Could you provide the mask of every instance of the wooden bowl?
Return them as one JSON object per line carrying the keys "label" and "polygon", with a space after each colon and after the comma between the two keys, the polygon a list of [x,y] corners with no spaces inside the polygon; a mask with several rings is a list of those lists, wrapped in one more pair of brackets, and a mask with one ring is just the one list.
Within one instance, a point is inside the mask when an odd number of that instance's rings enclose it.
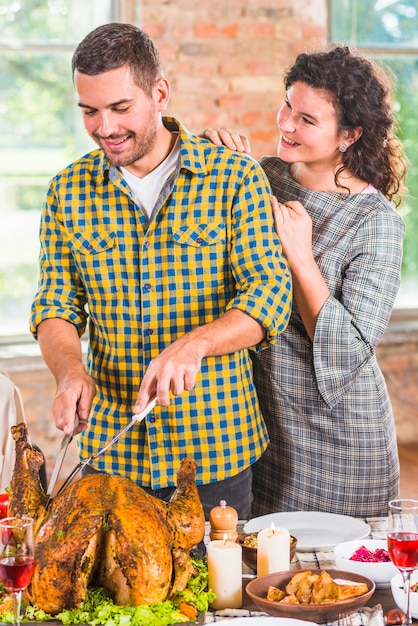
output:
{"label": "wooden bowl", "polygon": [[[269,600],[266,598],[269,585],[283,589],[294,575],[303,570],[293,570],[275,573],[254,579],[247,584],[246,591],[248,595],[259,609],[273,616],[310,621],[317,623],[323,623],[338,619],[339,614],[351,614],[364,606],[375,592],[375,583],[367,577],[351,572],[340,570],[326,569],[333,579],[341,579],[358,583],[366,583],[368,590],[365,594],[357,597],[331,603],[321,604],[285,604]],[[321,570],[309,570],[313,574],[320,574]]]}
{"label": "wooden bowl", "polygon": [[[246,533],[242,534],[237,537],[236,542],[240,544],[242,548],[242,560],[248,567],[256,572],[257,570],[257,549],[255,546],[254,548],[244,545],[244,542],[247,537],[257,536],[258,532],[253,532],[251,533]],[[290,546],[290,563],[296,554],[297,538],[291,535],[290,537],[291,541]]]}

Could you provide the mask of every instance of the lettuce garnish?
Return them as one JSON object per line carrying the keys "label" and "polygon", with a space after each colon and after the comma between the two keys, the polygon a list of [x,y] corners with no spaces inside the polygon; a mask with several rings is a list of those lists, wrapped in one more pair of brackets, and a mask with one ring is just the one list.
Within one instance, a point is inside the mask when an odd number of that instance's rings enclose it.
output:
{"label": "lettuce garnish", "polygon": [[[183,623],[190,622],[190,618],[179,610],[183,602],[195,606],[198,613],[206,612],[216,596],[211,590],[207,590],[208,580],[208,572],[206,562],[202,559],[191,559],[192,563],[195,569],[195,574],[189,579],[186,589],[178,594],[174,599],[155,603],[151,605],[129,606],[119,606],[114,603],[108,591],[102,588],[89,590],[85,601],[79,609],[65,610],[54,616],[49,615],[34,605],[26,606],[23,612],[21,621],[30,622],[54,620],[63,622],[64,626],[71,624],[87,624],[91,626],[166,626]],[[9,610],[0,611],[0,620],[4,622],[13,622],[13,613]]]}

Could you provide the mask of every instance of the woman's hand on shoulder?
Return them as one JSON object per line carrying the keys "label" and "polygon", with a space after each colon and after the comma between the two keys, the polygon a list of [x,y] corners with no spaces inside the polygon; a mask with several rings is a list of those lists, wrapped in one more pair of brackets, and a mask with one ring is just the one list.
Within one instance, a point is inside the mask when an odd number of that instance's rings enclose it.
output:
{"label": "woman's hand on shoulder", "polygon": [[216,145],[223,145],[232,150],[249,154],[251,153],[249,141],[247,137],[239,134],[226,127],[219,128],[205,128],[199,135],[211,141]]}

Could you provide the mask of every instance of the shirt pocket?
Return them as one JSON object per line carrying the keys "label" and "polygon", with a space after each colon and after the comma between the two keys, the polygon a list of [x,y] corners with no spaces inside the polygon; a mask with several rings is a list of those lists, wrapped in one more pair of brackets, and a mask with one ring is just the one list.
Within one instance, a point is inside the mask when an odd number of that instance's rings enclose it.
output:
{"label": "shirt pocket", "polygon": [[105,231],[94,231],[90,232],[75,232],[69,244],[76,266],[86,290],[89,295],[95,297],[100,296],[101,299],[113,299],[120,289],[117,277],[120,276],[120,262],[117,247],[117,238],[116,233]]}
{"label": "shirt pocket", "polygon": [[195,224],[197,223],[189,224],[186,223],[172,228],[172,234],[174,242],[178,244],[199,248],[203,248],[206,246],[215,245],[221,241],[225,241],[225,223]]}
{"label": "shirt pocket", "polygon": [[201,223],[183,223],[174,225],[171,232],[172,242],[173,265],[176,269],[177,288],[192,292],[201,297],[209,293],[219,290],[220,286],[225,286],[225,282],[230,273],[229,248],[226,233],[226,226],[224,222]]}

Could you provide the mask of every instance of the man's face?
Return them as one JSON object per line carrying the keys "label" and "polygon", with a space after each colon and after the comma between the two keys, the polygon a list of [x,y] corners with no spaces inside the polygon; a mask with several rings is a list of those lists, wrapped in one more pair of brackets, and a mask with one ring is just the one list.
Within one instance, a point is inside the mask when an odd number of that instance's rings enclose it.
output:
{"label": "man's face", "polygon": [[116,166],[129,167],[150,154],[155,148],[158,130],[162,127],[161,112],[165,110],[168,100],[168,85],[164,79],[157,80],[150,97],[136,84],[128,66],[122,67],[92,76],[77,72],[74,77],[75,85],[78,95],[78,106],[82,109],[85,128],[94,141],[101,147],[112,164]]}

